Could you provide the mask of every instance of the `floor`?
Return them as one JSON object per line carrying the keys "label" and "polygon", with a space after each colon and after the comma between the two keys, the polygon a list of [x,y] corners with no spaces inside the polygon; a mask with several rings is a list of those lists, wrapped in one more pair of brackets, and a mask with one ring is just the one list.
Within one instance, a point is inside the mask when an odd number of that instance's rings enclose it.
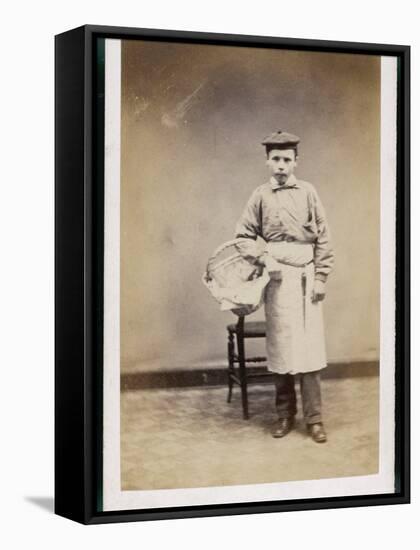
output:
{"label": "floor", "polygon": [[283,439],[273,439],[269,432],[276,419],[274,407],[274,390],[270,384],[249,386],[250,420],[243,420],[239,391],[237,387],[230,405],[226,401],[226,387],[202,387],[187,389],[161,389],[129,391],[121,393],[121,440],[122,490],[160,489],[235,485],[375,474],[378,469],[378,377],[372,376],[323,380],[323,399],[324,421],[328,434],[328,443],[316,444],[307,435],[299,412],[296,429]]}

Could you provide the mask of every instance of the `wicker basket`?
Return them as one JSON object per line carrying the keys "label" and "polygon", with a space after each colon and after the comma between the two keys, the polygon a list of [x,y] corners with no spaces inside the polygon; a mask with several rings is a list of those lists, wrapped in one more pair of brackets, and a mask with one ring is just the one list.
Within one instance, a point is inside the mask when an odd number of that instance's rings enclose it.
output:
{"label": "wicker basket", "polygon": [[269,279],[267,272],[260,266],[256,266],[243,256],[238,250],[238,245],[249,241],[245,239],[234,239],[217,248],[208,261],[206,272],[203,276],[203,282],[215,299],[219,302],[222,310],[230,310],[238,316],[248,315],[256,311],[264,303],[264,291]]}

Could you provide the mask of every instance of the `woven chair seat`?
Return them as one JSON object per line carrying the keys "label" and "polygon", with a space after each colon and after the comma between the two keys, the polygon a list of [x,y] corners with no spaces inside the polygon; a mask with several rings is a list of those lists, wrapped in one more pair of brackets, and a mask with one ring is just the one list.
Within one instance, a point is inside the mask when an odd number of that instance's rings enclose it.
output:
{"label": "woven chair seat", "polygon": [[[257,337],[264,337],[266,330],[266,326],[265,322],[261,321],[256,321],[252,322],[245,322],[243,332],[244,330],[244,337],[248,338]],[[232,333],[236,334],[238,330],[238,326],[237,323],[232,323],[227,326],[227,330]]]}

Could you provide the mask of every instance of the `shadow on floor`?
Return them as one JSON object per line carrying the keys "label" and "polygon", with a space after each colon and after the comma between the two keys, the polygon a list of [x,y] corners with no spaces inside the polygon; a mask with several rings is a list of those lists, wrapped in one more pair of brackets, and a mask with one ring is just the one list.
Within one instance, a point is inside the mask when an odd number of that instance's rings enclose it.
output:
{"label": "shadow on floor", "polygon": [[52,497],[42,497],[28,496],[24,498],[26,501],[31,503],[41,508],[50,513],[54,513],[54,498]]}

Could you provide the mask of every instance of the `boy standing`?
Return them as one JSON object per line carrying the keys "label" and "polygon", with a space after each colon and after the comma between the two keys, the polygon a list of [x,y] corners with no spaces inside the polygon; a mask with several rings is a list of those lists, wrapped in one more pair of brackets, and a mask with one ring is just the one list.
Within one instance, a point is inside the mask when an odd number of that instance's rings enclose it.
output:
{"label": "boy standing", "polygon": [[[272,433],[273,437],[285,437],[293,427],[296,411],[295,375],[299,375],[304,419],[312,439],[318,443],[326,442],[327,438],[322,421],[321,403],[320,370],[326,367],[325,343],[323,330],[322,301],[325,296],[325,283],[332,268],[334,259],[324,210],[315,188],[309,183],[295,178],[294,171],[297,165],[299,137],[279,130],[262,141],[266,149],[267,165],[271,174],[270,180],[256,189],[252,194],[236,227],[236,235],[250,240],[239,248],[241,253],[256,264],[265,265],[270,275],[270,281],[266,289],[265,302],[267,362],[269,371],[275,372],[276,406],[279,419]],[[265,250],[261,252],[255,242],[258,236],[266,242]]]}

